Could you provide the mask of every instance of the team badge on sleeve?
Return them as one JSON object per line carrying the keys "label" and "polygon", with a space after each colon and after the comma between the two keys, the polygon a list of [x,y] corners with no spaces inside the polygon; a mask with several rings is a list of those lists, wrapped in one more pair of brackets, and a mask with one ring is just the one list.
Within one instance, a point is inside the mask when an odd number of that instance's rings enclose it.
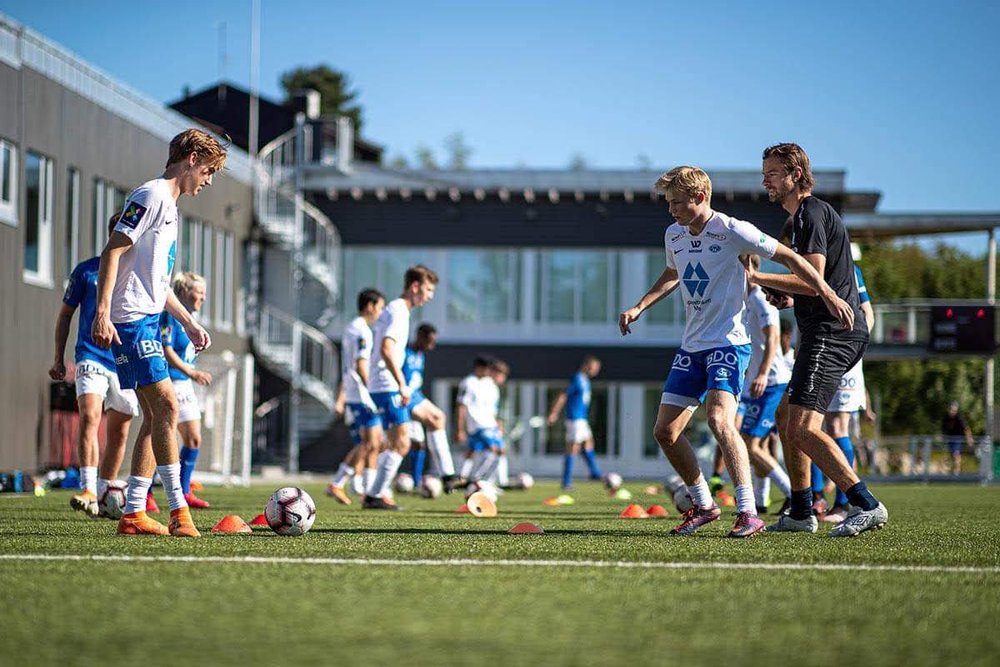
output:
{"label": "team badge on sleeve", "polygon": [[148,209],[130,200],[119,220],[120,223],[125,225],[132,229],[135,229]]}

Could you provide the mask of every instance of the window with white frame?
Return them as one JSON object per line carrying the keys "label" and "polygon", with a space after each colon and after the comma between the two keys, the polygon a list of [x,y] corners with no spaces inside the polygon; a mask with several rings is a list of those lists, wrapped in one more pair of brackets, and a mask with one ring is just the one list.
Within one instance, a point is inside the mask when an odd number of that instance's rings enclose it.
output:
{"label": "window with white frame", "polygon": [[18,155],[16,147],[6,140],[0,138],[0,222],[14,226],[17,226],[17,177],[18,173],[17,166],[17,159]]}
{"label": "window with white frame", "polygon": [[[200,268],[199,272],[205,279],[207,283],[213,279],[213,274],[214,229],[208,223],[203,223],[202,228]],[[201,321],[206,324],[210,324],[213,320],[213,315],[216,311],[216,305],[211,297],[211,286],[210,285],[206,293],[206,298],[201,310]]]}
{"label": "window with white frame", "polygon": [[214,291],[215,295],[217,326],[231,330],[234,320],[233,313],[234,265],[234,242],[233,233],[226,231],[219,231],[217,241],[218,259]]}
{"label": "window with white frame", "polygon": [[65,276],[68,278],[79,261],[80,175],[76,168],[69,167],[67,171],[67,188],[65,242],[66,246],[65,255]]}
{"label": "window with white frame", "polygon": [[557,250],[540,252],[537,273],[539,296],[536,308],[537,319],[542,322],[563,323],[603,323],[612,318],[618,287],[617,254],[613,252],[581,250]]}
{"label": "window with white frame", "polygon": [[196,218],[182,214],[181,220],[179,244],[180,248],[175,266],[175,272],[190,272],[201,273],[201,255],[200,250],[202,238],[202,222]]}
{"label": "window with white frame", "polygon": [[24,237],[24,279],[29,282],[50,286],[52,277],[52,227],[53,205],[53,163],[51,159],[36,153],[29,151],[26,157],[25,171],[26,185],[26,215]]}
{"label": "window with white frame", "polygon": [[[353,319],[356,303],[355,297],[361,289],[373,287],[385,294],[387,301],[391,301],[401,292],[405,271],[412,265],[426,262],[427,252],[419,249],[383,249],[353,249],[345,253],[344,262],[345,275],[343,297],[345,306],[344,311],[350,315],[349,319]],[[416,321],[419,316],[416,310],[411,314],[412,321]]]}
{"label": "window with white frame", "polygon": [[520,320],[520,277],[521,265],[519,252],[503,250],[454,250],[448,252],[446,274],[447,317],[450,322],[507,322]]}
{"label": "window with white frame", "polygon": [[106,244],[108,236],[108,224],[111,216],[120,213],[123,209],[127,195],[126,191],[101,178],[96,178],[94,182],[94,192],[92,232],[94,254],[99,256]]}

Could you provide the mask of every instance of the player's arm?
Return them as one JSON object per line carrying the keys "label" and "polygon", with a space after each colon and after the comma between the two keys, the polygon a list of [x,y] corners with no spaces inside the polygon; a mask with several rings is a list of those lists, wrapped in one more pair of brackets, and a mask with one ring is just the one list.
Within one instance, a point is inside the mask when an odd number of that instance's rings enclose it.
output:
{"label": "player's arm", "polygon": [[[848,330],[854,329],[854,313],[849,304],[838,296],[822,277],[825,269],[826,257],[818,252],[800,256],[788,247],[779,243],[772,258],[790,270],[799,281],[794,281],[782,274],[751,274],[751,278],[758,284],[783,291],[818,296],[823,300],[830,313]],[[765,278],[762,282],[761,276],[773,277],[780,280],[769,281]]]}
{"label": "player's arm", "polygon": [[550,409],[547,420],[549,425],[555,424],[567,400],[567,391],[561,392],[553,403]]}
{"label": "player's arm", "polygon": [[631,333],[629,325],[640,317],[643,312],[673,292],[679,284],[679,278],[676,269],[667,266],[644,296],[631,308],[621,313],[619,317],[619,325],[620,331],[623,336]]}
{"label": "player's arm", "polygon": [[193,317],[179,300],[172,290],[168,290],[165,308],[181,325],[194,345],[196,350],[200,352],[208,348],[211,344],[211,339],[208,333]]}
{"label": "player's arm", "polygon": [[57,316],[55,327],[55,352],[53,365],[49,370],[49,375],[52,380],[61,381],[65,379],[66,371],[64,359],[66,345],[73,316],[76,308],[65,303],[63,303]]}
{"label": "player's arm", "polygon": [[341,377],[335,400],[335,412],[338,417],[344,415],[346,403],[346,395],[344,385],[344,379]]}
{"label": "player's arm", "polygon": [[875,321],[875,314],[870,301],[866,301],[860,304],[860,308],[865,316],[869,335],[873,329]]}
{"label": "player's arm", "polygon": [[359,357],[355,363],[355,370],[362,382],[363,386],[368,386],[369,382],[369,359],[367,358]]}
{"label": "player's arm", "polygon": [[403,406],[408,405],[411,393],[409,387],[407,386],[401,369],[395,360],[394,356],[394,350],[397,342],[389,336],[385,336],[382,341],[381,350],[382,360],[399,387],[400,398]]}
{"label": "player's arm", "polygon": [[764,335],[765,344],[764,353],[757,375],[752,382],[750,389],[751,398],[759,398],[764,392],[767,386],[767,380],[770,368],[780,347],[780,342],[779,327],[775,325],[768,325],[762,328]]}
{"label": "player's arm", "polygon": [[212,383],[212,378],[211,374],[199,370],[192,365],[187,363],[178,355],[173,346],[164,342],[163,347],[164,356],[170,366],[178,370],[195,382],[201,385],[208,385]]}
{"label": "player's arm", "polygon": [[463,402],[459,401],[456,407],[456,441],[463,444],[467,438],[466,424],[467,416],[467,407]]}
{"label": "player's arm", "polygon": [[111,235],[100,256],[97,291],[97,304],[91,336],[97,346],[104,349],[110,349],[112,342],[121,342],[116,330],[111,322],[110,315],[111,298],[117,277],[120,258],[132,245],[132,240],[124,234],[114,231]]}

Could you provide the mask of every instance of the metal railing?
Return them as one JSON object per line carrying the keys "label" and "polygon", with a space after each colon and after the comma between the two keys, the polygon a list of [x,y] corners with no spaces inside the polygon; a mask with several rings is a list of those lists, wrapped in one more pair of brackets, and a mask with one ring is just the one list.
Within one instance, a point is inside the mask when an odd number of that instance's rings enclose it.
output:
{"label": "metal railing", "polygon": [[297,380],[302,389],[332,411],[335,398],[333,387],[338,378],[339,356],[335,347],[322,332],[268,305],[260,308],[254,344],[260,354],[290,380]]}
{"label": "metal railing", "polygon": [[992,482],[995,476],[994,444],[988,436],[976,436],[970,449],[962,438],[961,469],[957,475],[952,467],[953,461],[949,444],[943,436],[935,434],[916,434],[899,436],[884,436],[877,441],[865,440],[855,444],[859,468],[870,478],[892,481],[938,481],[942,480]]}

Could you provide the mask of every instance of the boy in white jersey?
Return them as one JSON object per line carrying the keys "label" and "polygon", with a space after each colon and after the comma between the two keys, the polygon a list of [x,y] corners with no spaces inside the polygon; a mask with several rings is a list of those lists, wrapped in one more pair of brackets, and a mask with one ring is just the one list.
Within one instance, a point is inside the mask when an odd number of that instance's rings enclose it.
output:
{"label": "boy in white jersey", "polygon": [[500,487],[509,485],[508,466],[503,436],[504,430],[502,421],[499,417],[500,407],[500,388],[506,383],[510,370],[508,363],[498,359],[492,359],[489,364],[487,375],[472,385],[471,390],[465,397],[467,410],[466,417],[466,425],[469,429],[469,449],[479,455],[479,462],[472,474],[472,480],[484,480],[495,481]]}
{"label": "boy in white jersey", "polygon": [[[130,194],[121,217],[101,255],[98,284],[98,304],[91,336],[99,347],[113,349],[121,387],[137,389],[143,413],[143,423],[134,449],[125,512],[118,525],[118,534],[151,534],[198,537],[200,533],[196,530],[181,489],[179,457],[175,436],[179,410],[163,352],[158,319],[164,308],[178,320],[198,352],[210,346],[209,334],[192,317],[169,288],[175,255],[178,223],[177,200],[183,194],[197,195],[205,186],[211,185],[214,173],[224,166],[227,151],[212,137],[202,130],[188,129],[172,139],[164,176],[145,183]],[[158,472],[167,493],[170,509],[169,529],[146,515],[146,497],[154,471]]]}
{"label": "boy in white jersey", "polygon": [[[790,482],[787,474],[772,456],[765,440],[776,424],[776,411],[791,375],[790,370],[780,357],[780,318],[778,310],[768,302],[761,288],[753,284],[747,296],[747,310],[749,331],[752,343],[752,350],[743,397],[746,411],[739,429],[746,443],[752,467],[756,475],[755,486],[756,503],[759,511],[765,511],[769,503],[769,481],[774,481],[786,498],[791,495]],[[748,259],[755,268],[759,267],[759,257],[755,255]]]}
{"label": "boy in white jersey", "polygon": [[373,337],[371,327],[383,312],[385,305],[384,296],[376,289],[368,288],[361,291],[357,298],[358,316],[348,324],[342,335],[341,346],[342,377],[336,403],[338,413],[343,413],[355,446],[350,450],[327,488],[326,493],[345,505],[353,504],[344,489],[348,480],[356,475],[375,471],[367,465],[378,453],[381,436],[381,426],[376,407],[367,389],[370,376],[369,361],[372,353]]}
{"label": "boy in white jersey", "polygon": [[478,459],[482,458],[482,444],[480,440],[471,440],[469,436],[478,431],[480,427],[477,418],[481,416],[478,410],[475,416],[470,415],[470,406],[478,406],[478,388],[480,380],[488,377],[491,362],[489,358],[481,356],[475,358],[473,364],[473,372],[461,381],[458,388],[456,404],[456,442],[468,445],[459,475],[459,484],[463,484],[471,479]]}
{"label": "boy in white jersey", "polygon": [[714,502],[691,445],[683,434],[695,408],[707,399],[708,424],[720,445],[737,495],[737,521],[729,537],[748,537],[762,530],[765,524],[757,517],[746,447],[734,425],[737,401],[750,355],[750,341],[744,320],[747,277],[739,258],[746,254],[765,255],[787,266],[824,298],[834,313],[851,312],[807,262],[751,224],[711,210],[711,182],[704,170],[686,166],[667,171],[657,182],[656,189],[664,193],[675,223],[665,230],[666,267],[658,280],[634,307],[620,314],[619,326],[623,335],[630,333],[629,324],[681,282],[687,320],[681,349],[677,352],[664,387],[654,431],[657,442],[687,486],[694,504],[671,534],[690,535],[701,526],[719,518],[721,512]]}
{"label": "boy in white jersey", "polygon": [[417,265],[407,269],[404,278],[404,289],[401,296],[388,304],[374,325],[374,340],[371,362],[372,371],[369,381],[369,390],[377,409],[382,428],[387,432],[388,448],[379,456],[376,474],[366,492],[362,507],[368,509],[399,510],[397,506],[384,499],[404,457],[408,454],[410,445],[409,432],[411,390],[406,384],[402,369],[406,346],[409,339],[410,311],[429,302],[433,297],[438,280],[437,274],[425,266]]}
{"label": "boy in white jersey", "polygon": [[[78,453],[83,491],[71,497],[70,506],[94,519],[101,514],[97,501],[117,475],[123,459],[131,418],[139,414],[139,402],[134,391],[121,389],[111,351],[96,347],[90,335],[96,308],[99,258],[95,257],[78,264],[71,274],[56,323],[55,336],[55,360],[49,372],[50,379],[61,382],[66,376],[64,354],[73,315],[79,306],[80,315],[75,354],[76,371],[75,384],[79,416]],[[107,438],[104,456],[99,458],[98,432],[105,403],[107,407]],[[109,237],[118,221],[118,213],[109,220]]]}

